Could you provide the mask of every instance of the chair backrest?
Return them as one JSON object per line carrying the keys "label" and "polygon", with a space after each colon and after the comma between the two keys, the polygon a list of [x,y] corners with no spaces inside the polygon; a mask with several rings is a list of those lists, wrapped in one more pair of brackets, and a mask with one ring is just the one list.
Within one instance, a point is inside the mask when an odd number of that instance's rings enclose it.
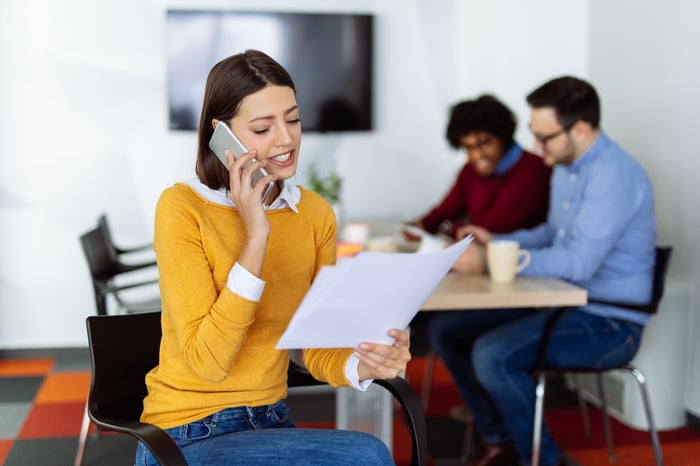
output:
{"label": "chair backrest", "polygon": [[104,229],[100,226],[87,232],[80,236],[80,240],[92,277],[100,281],[106,281],[113,277],[116,273],[117,256],[113,249],[110,245]]}
{"label": "chair backrest", "polygon": [[610,305],[652,314],[657,312],[660,302],[663,297],[667,272],[672,250],[672,246],[657,246],[655,249],[655,264],[653,277],[651,301],[647,304],[642,304],[630,303],[602,300],[592,298],[587,301],[590,303],[594,303]]}
{"label": "chair backrest", "polygon": [[102,213],[98,218],[97,225],[97,229],[102,230],[103,235],[108,249],[108,252],[111,256],[114,261],[118,261],[118,254],[119,252],[114,242],[112,237],[110,227],[107,218],[106,214]]}
{"label": "chair backrest", "polygon": [[87,321],[87,331],[91,358],[92,376],[88,402],[90,416],[96,424],[100,425],[100,419],[113,417],[130,419],[135,421],[140,418],[143,408],[143,400],[147,393],[145,375],[158,364],[161,335],[161,312],[155,312],[132,314],[101,316],[88,316]]}
{"label": "chair backrest", "polygon": [[654,313],[658,311],[659,304],[663,296],[665,288],[665,283],[672,250],[672,246],[656,246],[656,257],[652,295],[652,299],[649,305],[649,312]]}

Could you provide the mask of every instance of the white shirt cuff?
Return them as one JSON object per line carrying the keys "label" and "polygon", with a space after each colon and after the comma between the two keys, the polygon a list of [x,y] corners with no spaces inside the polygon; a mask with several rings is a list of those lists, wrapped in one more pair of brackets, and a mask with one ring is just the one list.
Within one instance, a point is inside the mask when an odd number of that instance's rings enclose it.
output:
{"label": "white shirt cuff", "polygon": [[352,387],[357,389],[361,391],[366,391],[369,386],[373,381],[375,379],[370,379],[360,382],[359,377],[358,369],[359,363],[359,359],[356,355],[352,354],[346,363],[345,368],[345,374],[350,383]]}
{"label": "white shirt cuff", "polygon": [[250,301],[258,302],[260,299],[266,283],[251,273],[237,262],[236,262],[230,272],[227,282],[227,287],[234,293]]}

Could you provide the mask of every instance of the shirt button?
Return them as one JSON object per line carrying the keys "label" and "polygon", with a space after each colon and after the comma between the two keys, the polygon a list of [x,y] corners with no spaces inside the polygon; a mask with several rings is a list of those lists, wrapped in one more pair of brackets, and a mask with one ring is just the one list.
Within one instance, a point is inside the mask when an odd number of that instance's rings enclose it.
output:
{"label": "shirt button", "polygon": [[564,202],[563,204],[563,208],[564,210],[568,210],[570,208],[571,204],[568,202]]}
{"label": "shirt button", "polygon": [[571,181],[575,181],[577,177],[577,175],[572,173],[571,175],[570,173],[570,177],[569,175]]}
{"label": "shirt button", "polygon": [[561,228],[559,230],[558,228],[557,235],[560,237],[564,237],[566,233],[565,230],[566,229]]}

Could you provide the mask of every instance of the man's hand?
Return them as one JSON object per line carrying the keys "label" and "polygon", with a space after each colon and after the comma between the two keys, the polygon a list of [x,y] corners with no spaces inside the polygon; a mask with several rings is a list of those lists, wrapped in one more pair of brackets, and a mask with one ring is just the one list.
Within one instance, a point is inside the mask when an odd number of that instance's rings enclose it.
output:
{"label": "man's hand", "polygon": [[453,266],[453,270],[464,273],[475,274],[480,274],[485,272],[486,268],[486,252],[485,247],[480,244],[473,242],[466,249],[463,254],[459,257]]}
{"label": "man's hand", "polygon": [[493,239],[493,234],[489,231],[482,227],[472,224],[459,227],[456,232],[456,237],[458,240],[463,238],[470,234],[473,234],[476,242],[480,244],[484,245]]}

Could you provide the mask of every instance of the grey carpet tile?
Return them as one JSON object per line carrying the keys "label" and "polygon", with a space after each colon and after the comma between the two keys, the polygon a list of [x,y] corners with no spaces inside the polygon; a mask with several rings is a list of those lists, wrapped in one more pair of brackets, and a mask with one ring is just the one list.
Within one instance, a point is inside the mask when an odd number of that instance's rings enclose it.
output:
{"label": "grey carpet tile", "polygon": [[22,426],[29,413],[32,408],[32,404],[31,400],[26,402],[20,402],[0,403],[0,439],[9,439],[16,438],[19,433]]}
{"label": "grey carpet tile", "polygon": [[[54,466],[70,466],[74,464],[78,443],[77,437],[58,437],[60,438],[28,439],[21,439],[16,441],[4,464],[6,466],[49,465]],[[102,435],[98,438],[91,436],[88,442],[83,466],[99,465],[104,466],[112,466],[133,464],[136,445],[135,440],[123,435]],[[95,444],[99,443],[99,447]]]}
{"label": "grey carpet tile", "polygon": [[0,377],[0,403],[19,402],[27,402],[33,400],[44,379],[43,377]]}

